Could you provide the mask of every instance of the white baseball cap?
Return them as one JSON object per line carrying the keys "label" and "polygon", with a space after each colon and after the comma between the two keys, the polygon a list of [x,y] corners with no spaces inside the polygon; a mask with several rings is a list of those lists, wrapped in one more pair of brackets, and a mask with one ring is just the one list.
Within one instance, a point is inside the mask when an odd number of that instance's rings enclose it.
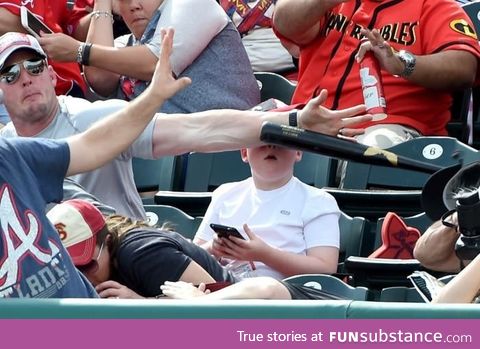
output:
{"label": "white baseball cap", "polygon": [[6,60],[7,60],[9,56],[15,52],[20,49],[29,49],[33,51],[42,57],[47,59],[47,56],[39,43],[36,38],[28,34],[21,33],[15,32],[8,32],[1,36],[0,37],[0,69],[2,69]]}

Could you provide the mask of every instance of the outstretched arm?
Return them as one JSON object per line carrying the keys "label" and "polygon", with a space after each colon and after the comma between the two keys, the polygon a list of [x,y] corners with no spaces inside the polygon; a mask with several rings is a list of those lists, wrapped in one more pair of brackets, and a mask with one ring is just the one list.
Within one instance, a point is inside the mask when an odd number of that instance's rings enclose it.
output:
{"label": "outstretched arm", "polygon": [[177,299],[190,299],[195,298],[201,300],[217,300],[240,299],[292,299],[290,293],[287,288],[278,281],[269,277],[257,277],[253,278],[247,278],[214,292],[210,293],[206,290],[205,284],[200,284],[198,288],[189,283],[181,282],[167,282],[160,287],[164,295]]}
{"label": "outstretched arm", "polygon": [[125,149],[138,137],[164,101],[189,84],[190,80],[186,78],[175,80],[170,69],[169,56],[172,48],[173,28],[164,33],[162,54],[158,62],[152,82],[145,92],[133,101],[125,108],[100,121],[83,133],[74,136],[68,139],[70,150],[70,164],[66,175],[70,175],[92,170],[101,166],[116,156]]}
{"label": "outstretched arm", "polygon": [[[192,151],[203,152],[210,152],[232,150],[260,145],[260,133],[262,124],[266,121],[282,124],[288,124],[289,112],[269,112],[226,110],[211,110],[203,112],[188,114],[163,114],[157,118],[154,131],[153,152],[155,157],[182,154]],[[365,112],[364,104],[343,110],[332,111],[322,106],[327,97],[327,90],[322,90],[319,96],[311,100],[303,109],[298,112],[298,127],[330,135],[337,135],[341,128],[343,136],[352,136],[363,133],[363,129],[350,128],[359,123],[371,120],[371,115],[353,116]]]}
{"label": "outstretched arm", "polygon": [[[460,235],[456,229],[443,225],[441,221],[437,221],[430,226],[424,234],[420,237],[415,246],[414,251],[414,257],[419,260],[422,265],[430,269],[447,272],[458,272],[460,269],[460,260],[455,253],[455,244]],[[457,224],[457,215],[455,214],[448,218],[449,222],[453,224]]]}
{"label": "outstretched arm", "polygon": [[477,255],[470,264],[445,286],[441,290],[437,297],[431,301],[433,303],[471,303],[480,291],[480,274],[479,270],[480,266],[480,255]]}

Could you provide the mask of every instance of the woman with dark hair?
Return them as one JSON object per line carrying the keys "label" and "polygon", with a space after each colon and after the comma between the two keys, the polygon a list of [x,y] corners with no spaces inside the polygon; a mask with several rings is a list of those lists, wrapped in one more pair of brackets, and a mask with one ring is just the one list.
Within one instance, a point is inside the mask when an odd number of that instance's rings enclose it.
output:
{"label": "woman with dark hair", "polygon": [[119,215],[115,215],[105,218],[97,208],[88,202],[81,200],[68,200],[54,207],[47,215],[55,226],[76,267],[88,278],[102,298],[132,298],[155,297],[161,294],[160,286],[167,281],[184,281],[192,284],[223,282],[234,282],[233,277],[207,252],[175,232],[167,230],[165,226],[154,228],[143,222]]}

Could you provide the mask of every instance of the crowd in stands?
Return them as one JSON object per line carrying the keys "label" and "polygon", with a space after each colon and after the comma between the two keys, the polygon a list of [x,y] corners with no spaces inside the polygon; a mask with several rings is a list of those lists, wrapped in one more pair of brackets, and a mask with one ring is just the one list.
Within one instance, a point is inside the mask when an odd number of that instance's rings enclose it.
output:
{"label": "crowd in stands", "polygon": [[[338,299],[342,297],[298,284],[281,281],[287,277],[302,274],[335,274],[339,259],[341,211],[334,198],[324,190],[304,184],[293,176],[295,163],[302,159],[302,152],[259,142],[260,128],[265,121],[303,128],[384,149],[420,136],[445,136],[453,93],[477,85],[480,46],[469,17],[454,0],[407,0],[400,2],[337,0],[257,0],[241,2],[226,0],[89,0],[77,1],[28,1],[5,1],[0,3],[0,142],[2,162],[0,204],[0,297],[202,298],[207,299],[263,298],[268,299]],[[154,159],[197,152],[210,152],[240,149],[242,160],[250,165],[251,177],[243,181],[224,184],[217,188],[193,241],[187,239],[167,224],[153,227],[147,223],[143,204],[134,182],[132,158]],[[416,243],[415,257],[428,268],[448,272],[458,272],[471,261],[461,261],[454,252],[459,235],[455,214],[448,225],[436,221]],[[271,71],[298,80],[290,106],[275,110],[255,111],[261,96],[254,72]],[[379,63],[388,117],[378,121],[366,112],[358,64],[371,52]],[[480,280],[463,289],[480,261],[477,256],[434,302],[472,302],[480,289]],[[35,37],[27,33],[19,18],[22,4],[54,31]],[[218,237],[209,225],[213,223],[237,228],[243,237]],[[120,19],[128,32],[118,36],[113,19]]]}

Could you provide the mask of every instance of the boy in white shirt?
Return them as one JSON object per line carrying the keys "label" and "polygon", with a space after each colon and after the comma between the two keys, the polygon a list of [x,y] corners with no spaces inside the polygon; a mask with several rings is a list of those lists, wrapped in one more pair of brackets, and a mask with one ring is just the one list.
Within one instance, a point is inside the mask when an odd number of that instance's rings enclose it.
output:
{"label": "boy in white shirt", "polygon": [[[212,201],[193,240],[218,258],[227,258],[238,262],[230,265],[235,275],[240,278],[258,276],[269,276],[280,279],[293,275],[308,273],[334,273],[337,269],[339,245],[339,221],[340,211],[334,198],[323,190],[304,184],[293,176],[294,164],[301,160],[302,152],[272,145],[265,145],[241,150],[242,159],[250,164],[252,177],[240,182],[223,184],[213,192]],[[237,228],[247,240],[243,240],[235,237],[219,238],[210,227],[210,223],[221,224]]]}

